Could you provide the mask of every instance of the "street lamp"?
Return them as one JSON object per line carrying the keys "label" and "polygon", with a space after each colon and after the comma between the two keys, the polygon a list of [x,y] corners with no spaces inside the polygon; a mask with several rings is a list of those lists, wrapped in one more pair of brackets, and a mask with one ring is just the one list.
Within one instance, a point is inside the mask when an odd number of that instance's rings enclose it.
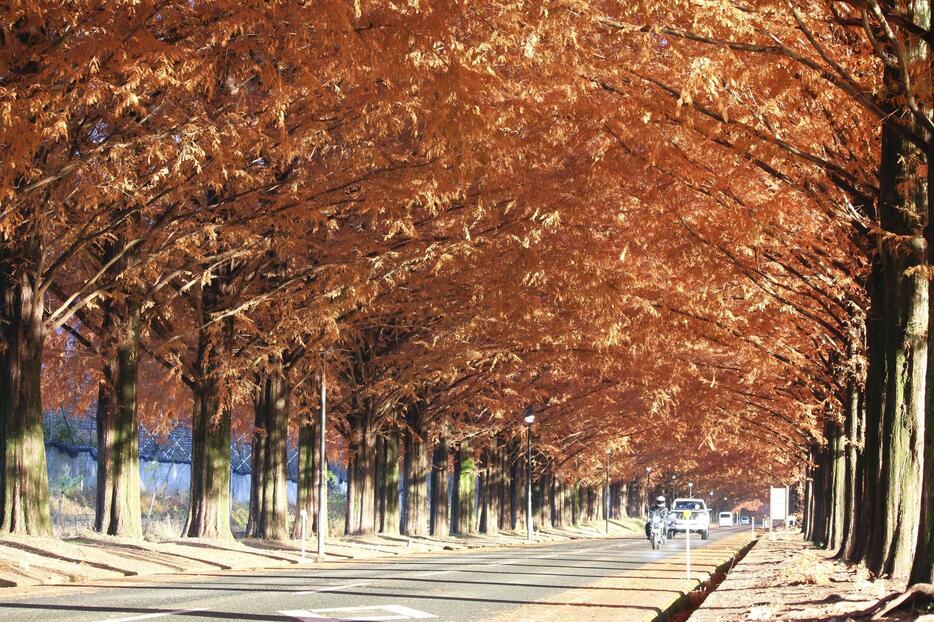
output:
{"label": "street lamp", "polygon": [[533,542],[533,534],[534,530],[533,526],[532,505],[532,469],[531,462],[532,440],[532,425],[535,421],[535,417],[530,406],[524,410],[524,421],[527,426],[527,469],[526,473],[527,479],[527,540],[529,543]]}

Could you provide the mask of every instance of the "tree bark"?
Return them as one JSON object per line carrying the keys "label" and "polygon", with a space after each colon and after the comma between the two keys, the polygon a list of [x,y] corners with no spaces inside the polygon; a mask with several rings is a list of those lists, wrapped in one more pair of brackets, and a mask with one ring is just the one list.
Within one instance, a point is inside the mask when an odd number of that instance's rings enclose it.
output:
{"label": "tree bark", "polygon": [[221,363],[230,352],[233,337],[234,321],[232,317],[219,323],[211,321],[213,312],[222,307],[222,297],[228,282],[223,274],[204,286],[196,300],[202,327],[199,331],[193,377],[190,382],[193,395],[192,438],[192,458],[188,516],[182,534],[187,537],[232,539],[230,524],[230,457],[231,417],[230,408],[221,402],[220,382],[222,377]]}
{"label": "tree bark", "polygon": [[[926,394],[926,414],[923,422],[922,479],[920,506],[918,518],[918,533],[909,580],[910,584],[934,584],[934,295],[929,294],[928,317],[928,360]],[[925,155],[927,167],[927,226],[925,230],[928,266],[934,265],[934,199],[931,195],[934,184],[934,148],[929,146]],[[918,6],[920,15],[914,15],[914,22],[929,31],[932,25],[931,5],[919,2]],[[924,45],[924,51],[928,57],[925,86],[929,93],[933,82],[929,45]]]}
{"label": "tree bark", "polygon": [[870,305],[866,321],[867,361],[864,414],[863,448],[858,489],[861,507],[856,515],[855,534],[855,545],[847,561],[854,563],[867,560],[870,553],[873,535],[879,522],[882,505],[878,502],[881,480],[882,411],[885,401],[889,375],[885,336],[885,295],[884,276],[881,262],[875,261],[872,266],[867,287]]}
{"label": "tree bark", "polygon": [[108,302],[105,308],[104,338],[112,342],[104,355],[108,358],[103,370],[104,376],[99,389],[96,418],[98,443],[95,530],[110,535],[134,538],[142,538],[139,465],[137,398],[139,347],[141,321],[139,304],[128,299]]}
{"label": "tree bark", "polygon": [[2,337],[0,352],[0,463],[2,478],[0,489],[0,532],[44,536],[52,535],[49,505],[48,481],[44,441],[41,390],[42,357],[44,342],[43,302],[39,287],[42,253],[39,239],[33,236],[15,244],[4,234],[0,240],[0,327]]}
{"label": "tree bark", "polygon": [[280,364],[276,370],[267,374],[261,382],[255,406],[254,452],[252,456],[252,477],[255,481],[251,487],[251,513],[248,530],[249,537],[283,541],[289,537],[287,487],[287,452],[290,386]]}
{"label": "tree bark", "polygon": [[498,525],[500,529],[508,529],[512,528],[511,521],[511,508],[510,497],[511,475],[508,446],[505,440],[500,438],[497,445],[498,481],[499,514]]}
{"label": "tree bark", "polygon": [[501,474],[499,469],[498,448],[495,438],[492,447],[486,453],[484,493],[485,502],[484,509],[485,515],[482,527],[483,533],[494,534],[499,532],[500,504],[500,484]]}
{"label": "tree bark", "polygon": [[[864,425],[864,407],[861,387],[862,379],[858,368],[854,366],[850,371],[847,419],[846,424],[845,470],[846,474],[844,508],[843,541],[838,557],[845,560],[851,558],[856,548],[857,516],[861,506],[861,500],[858,496],[860,481],[862,437]],[[849,359],[854,360],[858,357],[859,347],[851,343]],[[864,341],[860,337],[859,344]]]}
{"label": "tree bark", "polygon": [[474,520],[475,516],[474,509],[475,480],[476,474],[475,463],[470,446],[467,441],[462,441],[457,451],[454,472],[455,476],[454,485],[451,532],[458,534],[466,534],[475,532]]}
{"label": "tree bark", "polygon": [[550,490],[551,490],[551,473],[547,470],[542,473],[537,481],[537,502],[538,500],[537,511],[539,528],[552,527],[551,516]]}
{"label": "tree bark", "polygon": [[447,441],[444,436],[440,436],[435,442],[432,460],[431,485],[431,504],[430,521],[431,535],[435,537],[444,537],[448,535],[449,531],[448,504],[448,452]]}
{"label": "tree bark", "polygon": [[380,499],[380,533],[401,534],[399,498],[399,452],[400,436],[398,430],[392,429],[386,436],[382,437],[380,456],[380,479],[379,483]]}
{"label": "tree bark", "polygon": [[909,574],[918,536],[918,524],[921,489],[925,387],[927,368],[928,278],[914,269],[925,260],[921,233],[921,219],[926,217],[926,189],[914,176],[915,150],[886,122],[883,126],[883,151],[880,178],[880,210],[883,228],[889,232],[910,238],[906,248],[892,248],[893,242],[883,243],[881,257],[885,274],[885,329],[888,382],[882,418],[882,457],[880,475],[880,521],[877,525],[867,562],[869,569],[876,573],[896,577],[905,577]]}
{"label": "tree bark", "polygon": [[230,411],[221,406],[216,380],[211,377],[196,382],[194,390],[194,406],[192,432],[192,465],[188,515],[182,535],[187,537],[231,539],[229,490],[230,482]]}
{"label": "tree bark", "polygon": [[428,430],[423,411],[415,404],[410,404],[407,413],[407,426],[404,433],[405,447],[403,476],[405,507],[403,533],[410,536],[423,536],[429,534],[429,512],[430,506],[428,496],[429,461],[427,448]]}
{"label": "tree bark", "polygon": [[839,551],[843,541],[843,530],[845,503],[846,469],[845,440],[843,429],[837,421],[831,421],[830,426],[830,431],[828,436],[829,468],[828,511],[827,530],[825,540],[825,548],[835,552]]}
{"label": "tree bark", "polygon": [[370,402],[357,403],[350,417],[352,436],[349,445],[350,458],[348,468],[348,494],[347,517],[345,532],[349,534],[371,534],[377,529],[376,494],[376,436]]}
{"label": "tree bark", "polygon": [[301,511],[305,510],[307,519],[306,528],[306,535],[313,532],[317,523],[319,471],[319,427],[313,416],[303,419],[299,429],[298,447],[299,457],[297,491],[296,518],[293,525],[292,536],[295,540],[301,537]]}

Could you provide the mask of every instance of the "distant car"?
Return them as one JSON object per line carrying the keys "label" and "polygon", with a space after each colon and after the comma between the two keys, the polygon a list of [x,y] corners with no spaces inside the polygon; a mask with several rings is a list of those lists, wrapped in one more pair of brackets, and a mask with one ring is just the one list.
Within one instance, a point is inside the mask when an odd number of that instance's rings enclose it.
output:
{"label": "distant car", "polygon": [[741,516],[740,521],[741,525],[749,525],[750,523],[750,517],[748,516]]}
{"label": "distant car", "polygon": [[701,534],[702,540],[707,540],[709,536],[709,527],[710,519],[709,512],[703,499],[690,499],[685,498],[674,500],[669,516],[670,523],[668,533],[670,540],[675,534],[692,532]]}
{"label": "distant car", "polygon": [[733,516],[731,512],[720,512],[718,516],[718,527],[733,527]]}

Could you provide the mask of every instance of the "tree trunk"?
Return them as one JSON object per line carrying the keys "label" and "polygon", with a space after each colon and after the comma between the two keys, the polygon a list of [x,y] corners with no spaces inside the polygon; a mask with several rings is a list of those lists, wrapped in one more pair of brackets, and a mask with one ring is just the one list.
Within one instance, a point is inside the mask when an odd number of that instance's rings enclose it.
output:
{"label": "tree trunk", "polygon": [[537,508],[538,521],[540,529],[553,527],[551,520],[550,497],[549,492],[551,488],[551,474],[546,470],[540,476],[536,485],[538,503]]}
{"label": "tree trunk", "polygon": [[251,449],[250,497],[248,519],[245,532],[249,538],[257,529],[257,522],[261,511],[260,506],[265,483],[266,472],[264,468],[266,461],[265,455],[267,444],[265,439],[268,425],[267,419],[268,413],[266,392],[268,388],[264,379],[259,379],[258,384],[258,394],[255,398],[254,409],[254,420]]}
{"label": "tree trunk", "polygon": [[842,427],[838,422],[834,421],[829,425],[830,431],[828,436],[829,468],[828,511],[827,530],[824,547],[837,553],[842,545],[845,502],[846,470],[845,439]]}
{"label": "tree trunk", "polygon": [[252,458],[252,478],[256,481],[251,483],[251,512],[248,531],[249,537],[283,541],[289,537],[287,487],[287,452],[289,405],[289,389],[288,382],[281,368],[266,375],[261,384],[255,407],[254,452]]}
{"label": "tree trunk", "polygon": [[190,382],[193,395],[192,438],[192,460],[188,516],[183,531],[183,536],[191,537],[231,539],[230,518],[230,459],[231,415],[229,407],[221,403],[220,381],[222,377],[221,363],[229,354],[233,337],[234,321],[232,317],[219,322],[213,322],[212,314],[222,306],[222,297],[228,281],[222,276],[217,276],[204,286],[196,300],[199,307],[199,319],[203,327],[198,332],[198,344],[193,377]]}
{"label": "tree trunk", "polygon": [[510,448],[509,452],[510,458],[510,479],[509,484],[510,506],[510,524],[513,531],[525,526],[522,520],[523,511],[522,507],[523,491],[523,462],[518,441],[514,440],[510,444]]}
{"label": "tree trunk", "polygon": [[447,441],[444,436],[440,436],[435,442],[432,460],[431,485],[431,506],[430,521],[431,535],[435,537],[446,537],[449,532],[448,503],[448,452]]}
{"label": "tree trunk", "polygon": [[0,348],[0,463],[2,478],[0,492],[0,533],[15,533],[42,536],[52,535],[49,505],[48,480],[44,442],[41,390],[42,360],[44,340],[43,303],[38,285],[41,268],[41,247],[37,237],[18,244],[20,252],[11,252],[10,241],[4,234],[0,241],[0,329],[3,333]]}
{"label": "tree trunk", "polygon": [[510,495],[511,479],[511,475],[508,446],[505,440],[500,438],[497,447],[498,475],[498,482],[499,514],[498,525],[500,529],[511,529],[511,499]]}
{"label": "tree trunk", "polygon": [[345,532],[349,534],[371,534],[377,529],[376,496],[376,433],[373,423],[373,415],[370,404],[366,403],[358,404],[350,418],[352,431],[352,436],[349,447],[350,458],[348,472],[348,511]]}
{"label": "tree trunk", "polygon": [[880,210],[883,228],[892,233],[911,238],[905,248],[894,248],[891,241],[883,242],[881,256],[885,277],[885,329],[888,382],[882,418],[882,456],[880,478],[881,521],[877,524],[867,563],[872,572],[902,578],[909,574],[918,536],[918,510],[920,506],[927,351],[928,288],[927,277],[913,269],[925,261],[920,219],[926,218],[926,188],[917,182],[914,169],[916,150],[886,122],[883,127],[883,151],[880,178]]}
{"label": "tree trunk", "polygon": [[104,376],[99,389],[96,419],[98,444],[95,530],[110,535],[137,538],[142,538],[139,465],[137,398],[139,347],[141,324],[139,304],[128,301],[110,301],[106,306],[103,337],[111,342],[103,372]]}
{"label": "tree trunk", "polygon": [[[918,534],[910,576],[910,584],[934,583],[934,295],[929,295],[928,318],[928,360],[926,394],[926,413],[923,425],[923,440],[922,461],[923,467],[920,510],[918,518]],[[929,147],[925,156],[927,167],[927,226],[925,231],[927,246],[927,262],[929,266],[934,265],[934,198],[931,194],[934,183],[934,148]],[[930,13],[931,7],[919,2],[920,15],[914,15],[915,24],[921,24],[925,30],[930,30],[932,17]],[[930,93],[932,77],[930,59],[927,65],[927,83],[924,85]],[[930,57],[930,52],[925,45],[925,51]]]}
{"label": "tree trunk", "polygon": [[[846,430],[845,469],[846,475],[844,508],[843,541],[839,557],[845,560],[852,557],[857,546],[856,536],[857,515],[861,508],[861,500],[858,495],[861,478],[860,476],[862,439],[864,424],[863,416],[864,408],[862,392],[860,388],[861,380],[857,369],[853,369],[849,385],[849,408],[847,413]],[[851,349],[851,360],[858,356],[858,347]]]}
{"label": "tree trunk", "polygon": [[410,536],[423,536],[429,534],[429,507],[428,490],[429,464],[427,445],[428,435],[427,423],[421,409],[415,404],[410,404],[407,413],[407,425],[404,436],[405,441],[404,472],[405,507],[403,532]]}
{"label": "tree trunk", "polygon": [[484,449],[481,454],[480,462],[478,466],[476,479],[477,493],[477,531],[481,533],[488,533],[489,505],[489,453],[487,449]]}
{"label": "tree trunk", "polygon": [[299,429],[298,447],[299,457],[297,491],[296,516],[292,531],[292,536],[295,540],[301,537],[301,510],[306,511],[306,535],[312,533],[317,523],[319,471],[319,447],[320,443],[318,431],[319,427],[313,416],[303,419]]}
{"label": "tree trunk", "polygon": [[881,520],[880,516],[882,504],[877,502],[880,494],[882,427],[882,412],[886,397],[888,375],[884,321],[885,297],[884,276],[881,262],[877,261],[872,266],[867,287],[870,305],[866,321],[867,367],[865,390],[863,445],[858,491],[861,507],[856,515],[855,534],[855,545],[847,561],[854,563],[868,559],[876,526]]}
{"label": "tree trunk", "polygon": [[399,498],[399,452],[400,436],[398,430],[393,429],[382,439],[380,455],[380,479],[378,488],[380,492],[380,532],[395,534],[401,534]]}
{"label": "tree trunk", "polygon": [[470,446],[467,441],[462,441],[456,454],[454,490],[452,498],[452,516],[451,533],[466,534],[475,532],[474,520],[475,468],[475,464]]}
{"label": "tree trunk", "polygon": [[182,535],[186,537],[231,539],[229,490],[230,484],[230,411],[221,407],[217,383],[212,377],[196,382],[194,390],[194,406],[192,430],[192,464],[188,515]]}
{"label": "tree trunk", "polygon": [[483,527],[485,533],[494,534],[499,532],[500,504],[500,484],[501,476],[497,442],[495,438],[492,447],[487,453],[487,462],[485,472],[486,479],[484,488],[486,500],[485,510],[486,516]]}

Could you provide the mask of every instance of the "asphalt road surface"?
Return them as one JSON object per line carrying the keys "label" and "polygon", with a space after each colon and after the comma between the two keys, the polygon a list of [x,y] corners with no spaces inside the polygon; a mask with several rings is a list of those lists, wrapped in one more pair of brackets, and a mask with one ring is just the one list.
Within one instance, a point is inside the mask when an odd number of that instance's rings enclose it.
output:
{"label": "asphalt road surface", "polygon": [[[594,539],[490,550],[456,551],[377,560],[327,563],[310,568],[153,577],[50,589],[47,593],[4,596],[0,590],[0,620],[7,622],[68,621],[75,622],[128,622],[144,620],[197,622],[225,620],[293,622],[305,620],[319,622],[335,620],[375,621],[432,619],[441,622],[475,622],[507,615],[510,611],[659,560],[684,547],[683,534],[657,552],[642,538]],[[735,528],[711,530],[711,542],[736,532]],[[696,535],[691,547],[705,545]]]}

